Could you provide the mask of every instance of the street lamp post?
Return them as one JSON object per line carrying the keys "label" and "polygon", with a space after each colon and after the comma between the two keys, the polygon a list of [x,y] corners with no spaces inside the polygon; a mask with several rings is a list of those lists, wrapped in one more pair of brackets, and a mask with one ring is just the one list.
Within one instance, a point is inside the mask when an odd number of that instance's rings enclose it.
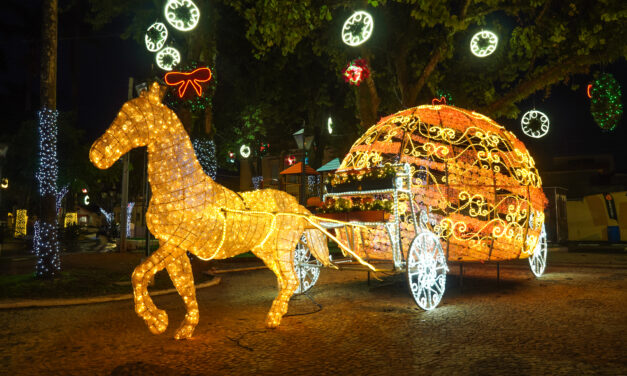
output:
{"label": "street lamp post", "polygon": [[293,134],[295,140],[299,149],[302,153],[303,157],[301,163],[301,174],[299,194],[299,202],[301,205],[305,205],[305,179],[306,175],[305,171],[307,150],[310,148],[314,137],[312,136],[305,136],[305,131],[304,127]]}

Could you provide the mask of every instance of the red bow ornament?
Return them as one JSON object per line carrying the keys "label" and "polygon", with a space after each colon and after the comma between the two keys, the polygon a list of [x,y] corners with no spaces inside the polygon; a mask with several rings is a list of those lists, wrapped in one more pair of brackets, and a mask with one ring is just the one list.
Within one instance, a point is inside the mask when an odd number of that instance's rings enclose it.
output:
{"label": "red bow ornament", "polygon": [[210,69],[206,67],[200,67],[189,73],[183,72],[168,72],[165,76],[165,83],[171,86],[178,86],[178,94],[181,99],[184,96],[189,86],[192,86],[198,96],[202,96],[202,87],[199,83],[209,81],[212,76]]}

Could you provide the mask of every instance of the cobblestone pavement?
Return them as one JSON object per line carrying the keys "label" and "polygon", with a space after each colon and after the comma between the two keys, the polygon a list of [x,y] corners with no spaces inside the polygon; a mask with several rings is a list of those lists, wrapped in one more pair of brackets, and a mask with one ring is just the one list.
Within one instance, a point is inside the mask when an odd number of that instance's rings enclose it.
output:
{"label": "cobblestone pavement", "polygon": [[365,272],[324,270],[310,295],[323,309],[304,296],[293,298],[288,315],[277,330],[264,329],[265,316],[276,293],[276,281],[270,271],[262,270],[222,275],[222,284],[197,291],[201,318],[192,340],[174,341],[171,336],[183,317],[184,309],[178,294],[155,297],[157,305],[168,312],[170,326],[164,335],[152,335],[134,312],[131,301],[68,307],[0,311],[0,373],[14,375],[238,375],[407,375],[411,374],[460,375],[627,375],[627,292],[627,266],[550,266],[543,278],[535,279],[524,264],[501,264],[501,281],[497,283],[494,265],[466,265],[462,292],[459,288],[456,265],[452,265],[444,300],[436,310],[424,312],[414,305],[402,274],[367,284]]}

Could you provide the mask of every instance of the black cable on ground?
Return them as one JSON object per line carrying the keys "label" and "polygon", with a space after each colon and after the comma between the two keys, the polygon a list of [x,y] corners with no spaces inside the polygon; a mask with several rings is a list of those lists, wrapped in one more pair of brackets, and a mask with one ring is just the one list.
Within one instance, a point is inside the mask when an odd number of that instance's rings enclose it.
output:
{"label": "black cable on ground", "polygon": [[308,315],[320,312],[323,308],[323,306],[317,302],[310,296],[308,292],[305,292],[300,295],[303,295],[310,299],[312,303],[314,303],[318,308],[317,310],[310,312],[303,313],[299,313],[287,314],[282,317],[300,316],[307,315]]}

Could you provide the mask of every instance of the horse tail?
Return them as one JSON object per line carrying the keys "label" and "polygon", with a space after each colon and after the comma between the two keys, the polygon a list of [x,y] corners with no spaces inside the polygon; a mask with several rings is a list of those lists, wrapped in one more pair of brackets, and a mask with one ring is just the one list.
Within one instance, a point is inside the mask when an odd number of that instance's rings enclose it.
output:
{"label": "horse tail", "polygon": [[312,255],[326,267],[331,266],[331,261],[329,255],[329,250],[326,235],[321,231],[317,229],[305,229],[304,232],[306,239],[308,247]]}

